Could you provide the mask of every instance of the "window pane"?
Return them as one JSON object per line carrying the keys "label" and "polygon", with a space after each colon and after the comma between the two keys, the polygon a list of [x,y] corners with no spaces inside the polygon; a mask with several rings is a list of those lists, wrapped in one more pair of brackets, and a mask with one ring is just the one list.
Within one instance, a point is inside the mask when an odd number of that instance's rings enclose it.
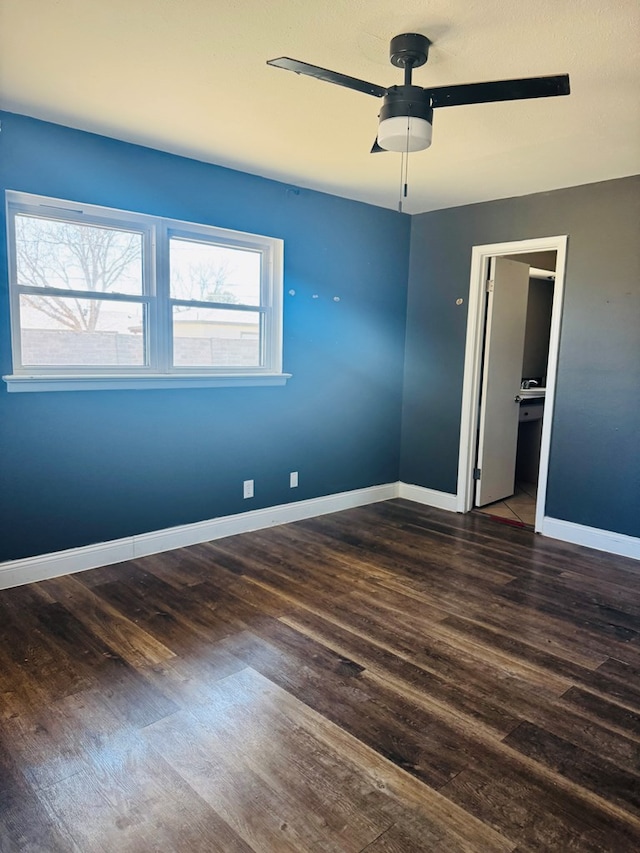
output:
{"label": "window pane", "polygon": [[172,238],[170,244],[171,294],[174,299],[206,301],[260,306],[261,252],[231,248],[208,243]]}
{"label": "window pane", "polygon": [[260,316],[259,312],[241,311],[226,311],[222,309],[187,308],[173,306],[173,333],[174,365],[178,367],[205,367],[242,366],[253,367],[260,366]]}
{"label": "window pane", "polygon": [[140,233],[28,216],[20,214],[15,216],[17,279],[19,285],[130,294],[142,294],[142,237]]}
{"label": "window pane", "polygon": [[63,297],[49,297],[21,294],[20,299],[21,346],[22,365],[55,366],[59,365],[92,366],[142,366],[146,365],[145,328],[145,306],[138,303],[93,299],[78,299]]}

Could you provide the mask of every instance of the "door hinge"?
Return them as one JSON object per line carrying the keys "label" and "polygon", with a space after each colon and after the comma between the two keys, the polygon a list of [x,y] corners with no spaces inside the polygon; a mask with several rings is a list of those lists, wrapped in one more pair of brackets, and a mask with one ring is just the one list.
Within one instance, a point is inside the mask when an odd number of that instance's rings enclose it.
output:
{"label": "door hinge", "polygon": [[479,468],[474,468],[473,473],[473,479],[476,480],[480,480],[481,478],[481,469]]}
{"label": "door hinge", "polygon": [[486,283],[486,292],[489,293],[494,291],[494,280],[492,279],[488,279]]}

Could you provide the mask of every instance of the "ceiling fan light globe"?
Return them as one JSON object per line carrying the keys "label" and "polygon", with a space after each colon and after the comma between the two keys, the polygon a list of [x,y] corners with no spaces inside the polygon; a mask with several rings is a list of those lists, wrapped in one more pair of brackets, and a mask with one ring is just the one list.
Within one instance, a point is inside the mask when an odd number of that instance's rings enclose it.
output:
{"label": "ceiling fan light globe", "polygon": [[416,117],[394,116],[380,121],[378,131],[378,145],[385,150],[399,152],[413,152],[426,149],[431,145],[432,137],[432,125],[425,119]]}

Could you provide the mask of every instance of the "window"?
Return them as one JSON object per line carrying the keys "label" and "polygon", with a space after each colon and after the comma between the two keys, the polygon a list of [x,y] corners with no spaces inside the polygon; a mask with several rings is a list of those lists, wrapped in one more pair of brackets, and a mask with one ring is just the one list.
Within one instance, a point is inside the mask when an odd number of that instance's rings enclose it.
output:
{"label": "window", "polygon": [[71,388],[168,387],[179,385],[283,384],[289,376],[282,373],[282,241],[278,239],[12,192],[7,192],[10,297],[13,359],[13,375],[4,377],[10,390],[59,390]]}

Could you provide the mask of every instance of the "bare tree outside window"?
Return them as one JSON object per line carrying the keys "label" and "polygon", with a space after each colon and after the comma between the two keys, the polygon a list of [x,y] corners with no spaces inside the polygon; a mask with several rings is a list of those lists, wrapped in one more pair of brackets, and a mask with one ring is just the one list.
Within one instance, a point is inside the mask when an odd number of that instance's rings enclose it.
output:
{"label": "bare tree outside window", "polygon": [[[102,293],[142,294],[142,235],[127,231],[24,216],[16,216],[17,281],[21,285],[89,292],[97,296]],[[219,261],[195,256],[171,271],[172,290],[182,299],[235,304],[239,299],[226,285],[233,276],[229,260],[222,257]],[[61,297],[30,294],[23,297],[25,304],[52,319],[63,327],[75,331],[95,331],[105,304],[104,300]]]}
{"label": "bare tree outside window", "polygon": [[[238,299],[226,286],[230,278],[231,271],[228,262],[224,261],[217,264],[210,261],[190,262],[184,269],[171,269],[171,281],[172,289],[181,299],[222,303],[229,304],[238,304]],[[176,310],[182,310],[185,306],[176,306]]]}
{"label": "bare tree outside window", "polygon": [[[116,229],[91,226],[19,215],[15,217],[17,274],[19,284],[25,286],[81,291],[98,296],[102,293],[119,293],[137,295],[142,294],[142,234]],[[23,294],[23,300],[31,308],[49,317],[62,327],[75,331],[95,331],[105,301],[98,299],[65,298],[49,295]]]}
{"label": "bare tree outside window", "polygon": [[278,317],[270,312],[282,295],[273,288],[274,272],[281,287],[281,240],[127,212],[9,193],[8,210],[12,337],[12,349],[16,373],[28,375],[85,377],[94,374],[118,382],[124,377],[195,371],[262,371],[279,361]]}
{"label": "bare tree outside window", "polygon": [[260,274],[261,256],[254,251],[246,250],[172,237],[170,241],[170,286],[172,298],[189,301],[213,302],[231,304],[260,304]]}

